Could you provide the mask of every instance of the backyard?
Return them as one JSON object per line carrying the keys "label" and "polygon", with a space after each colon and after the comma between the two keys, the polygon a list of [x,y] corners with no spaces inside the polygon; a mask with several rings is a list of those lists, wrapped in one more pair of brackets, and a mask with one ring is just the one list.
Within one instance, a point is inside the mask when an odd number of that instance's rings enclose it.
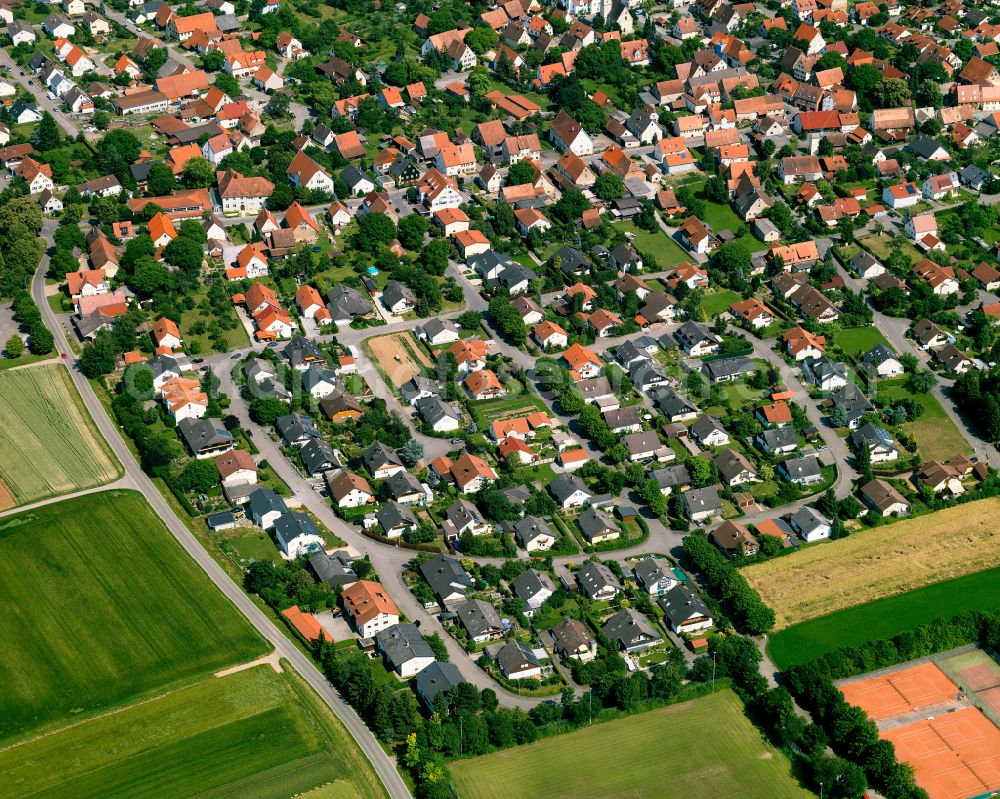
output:
{"label": "backyard", "polygon": [[973,451],[969,443],[945,411],[938,399],[931,393],[915,394],[906,389],[904,379],[874,382],[873,399],[900,399],[906,397],[911,398],[922,406],[924,412],[917,420],[902,424],[903,429],[912,435],[917,444],[919,453],[923,460],[945,460],[956,454],[971,455]]}
{"label": "backyard", "polygon": [[833,344],[841,349],[846,354],[851,356],[860,357],[876,346],[880,344],[892,349],[889,343],[877,328],[870,326],[864,327],[843,328],[837,332],[833,338]]}
{"label": "backyard", "polygon": [[869,250],[880,262],[885,263],[892,252],[891,243],[895,241],[899,242],[900,249],[910,260],[912,265],[918,263],[924,257],[914,245],[902,237],[894,237],[883,233],[881,234],[872,234],[858,239],[859,243]]}
{"label": "backyard", "polygon": [[615,223],[616,227],[626,232],[634,235],[633,245],[639,252],[652,254],[657,259],[657,269],[668,269],[692,260],[690,255],[679,245],[661,230],[654,233],[641,229],[629,220]]}
{"label": "backyard", "polygon": [[778,630],[837,611],[1000,565],[1000,531],[994,523],[1000,507],[1000,499],[990,497],[879,528],[857,532],[847,538],[808,548],[792,556],[754,565],[742,570],[745,577],[760,593],[765,603],[775,610]]}
{"label": "backyard", "polygon": [[111,482],[122,472],[96,429],[65,369],[61,365],[51,364],[0,373],[0,510]]}
{"label": "backyard", "polygon": [[264,642],[180,548],[139,493],[109,490],[0,519],[0,605],[11,611],[0,615],[0,672],[6,675],[0,702],[0,745],[174,688],[217,670],[254,659],[268,650]]}
{"label": "backyard", "polygon": [[642,714],[611,721],[523,746],[452,764],[451,771],[460,796],[481,799],[595,799],[614,796],[641,799],[674,796],[696,799],[734,795],[746,799],[794,799],[813,795],[796,784],[785,756],[765,742],[744,714],[742,703],[730,690],[721,690],[716,694]]}

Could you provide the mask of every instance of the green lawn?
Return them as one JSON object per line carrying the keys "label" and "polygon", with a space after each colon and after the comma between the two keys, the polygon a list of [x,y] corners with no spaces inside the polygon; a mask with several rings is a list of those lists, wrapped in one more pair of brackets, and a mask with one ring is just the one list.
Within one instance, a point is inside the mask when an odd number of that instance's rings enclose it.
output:
{"label": "green lawn", "polygon": [[768,653],[780,669],[806,662],[843,646],[855,646],[870,640],[891,637],[939,617],[949,617],[967,610],[993,611],[1000,608],[1000,567],[933,584],[919,589],[851,608],[795,625],[770,635],[768,645]]}
{"label": "green lawn", "polygon": [[703,309],[709,318],[713,318],[723,312],[728,310],[730,305],[734,302],[741,300],[742,296],[738,293],[729,289],[723,289],[721,288],[705,292],[701,304]]}
{"label": "green lawn", "polygon": [[51,364],[0,373],[0,509],[31,502],[111,482],[121,474],[120,467],[97,431],[66,371],[61,365]]}
{"label": "green lawn", "polygon": [[813,796],[794,781],[786,757],[764,741],[745,716],[742,703],[730,690],[722,690],[712,696],[593,726],[531,744],[452,764],[451,771],[460,796],[470,799],[603,799],[608,796],[634,799],[739,797],[743,799],[792,799]]}
{"label": "green lawn", "polygon": [[839,347],[848,355],[860,356],[866,353],[878,344],[886,345],[891,351],[892,347],[877,328],[869,326],[865,327],[844,328],[835,335],[834,344]]}
{"label": "green lawn", "polygon": [[901,237],[893,237],[887,234],[872,234],[858,239],[859,243],[866,247],[882,263],[886,262],[892,250],[889,245],[895,240],[900,242],[902,252],[907,255],[913,266],[925,257],[912,243]]}
{"label": "green lawn", "polygon": [[629,233],[634,234],[634,246],[641,253],[648,253],[656,258],[658,269],[666,269],[692,260],[691,256],[678,244],[661,230],[651,233],[638,227],[629,221],[615,223],[617,227]]}
{"label": "green lawn", "polygon": [[[727,230],[735,234],[741,226],[746,227],[746,225],[732,209],[730,205],[705,200],[705,209],[703,221],[709,224],[714,234]],[[749,233],[736,239],[743,242],[754,252],[769,249],[770,245],[760,240]]]}
{"label": "green lawn", "polygon": [[956,454],[970,455],[973,451],[969,443],[945,411],[941,404],[933,394],[913,394],[904,387],[905,379],[901,378],[887,381],[875,381],[873,399],[897,399],[909,396],[920,403],[924,410],[923,414],[915,421],[905,423],[902,428],[912,434],[917,444],[919,453],[924,460],[946,459]]}
{"label": "green lawn", "polygon": [[292,673],[277,674],[268,666],[260,666],[219,679],[213,678],[145,703],[0,752],[0,781],[12,795],[36,797],[126,796],[136,799],[154,799],[183,796],[244,797],[280,799],[322,786],[340,789],[343,796],[382,797],[385,793],[346,733]]}
{"label": "green lawn", "polygon": [[0,694],[0,745],[40,731],[154,695],[230,665],[250,661],[267,651],[266,644],[180,548],[139,493],[110,490],[0,519],[0,626],[0,673],[4,674],[4,689]]}

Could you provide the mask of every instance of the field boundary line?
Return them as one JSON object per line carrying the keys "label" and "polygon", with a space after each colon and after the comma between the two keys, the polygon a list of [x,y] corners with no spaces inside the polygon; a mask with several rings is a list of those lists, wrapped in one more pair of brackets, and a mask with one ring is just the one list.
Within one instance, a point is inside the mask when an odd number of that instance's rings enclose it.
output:
{"label": "field boundary line", "polygon": [[221,678],[262,665],[270,665],[276,673],[281,674],[283,670],[280,664],[281,656],[279,652],[275,649],[270,653],[252,661],[232,666],[214,673],[214,678]]}
{"label": "field boundary line", "polygon": [[34,510],[63,501],[112,490],[138,490],[133,481],[126,474],[111,483],[80,490],[72,493],[52,496],[29,504],[16,506],[0,511],[0,519],[21,513]]}

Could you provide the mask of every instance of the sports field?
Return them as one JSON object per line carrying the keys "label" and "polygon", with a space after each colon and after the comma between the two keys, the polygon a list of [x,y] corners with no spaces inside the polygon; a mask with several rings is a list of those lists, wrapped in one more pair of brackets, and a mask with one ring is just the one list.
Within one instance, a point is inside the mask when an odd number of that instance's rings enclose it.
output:
{"label": "sports field", "polygon": [[120,468],[95,429],[93,423],[64,368],[58,365],[43,365],[0,373],[0,510],[54,496],[112,482],[120,473]]}
{"label": "sports field", "polygon": [[919,589],[847,609],[789,627],[769,636],[768,653],[780,669],[806,662],[841,647],[858,645],[866,641],[891,637],[943,616],[949,617],[964,611],[1000,609],[1000,567],[927,586]]}
{"label": "sports field", "polygon": [[385,794],[367,763],[336,721],[293,674],[275,672],[265,664],[221,678],[210,677],[192,686],[0,752],[0,782],[9,796],[58,798],[127,796],[133,799],[167,799],[180,796],[210,796],[216,799],[251,797],[258,799],[284,799],[311,790],[314,797],[381,797]]}
{"label": "sports field", "polygon": [[743,569],[744,575],[776,613],[777,630],[830,613],[1000,565],[1000,528],[995,524],[1000,511],[1000,498],[988,498],[882,527],[858,532],[847,538],[806,549],[790,557],[776,559]]}
{"label": "sports field", "polygon": [[[989,795],[1000,787],[1000,731],[959,689],[936,663],[920,663],[849,681],[838,686],[848,702],[860,708],[879,725],[881,737],[893,743],[899,760],[913,765],[916,783],[927,791],[931,799],[966,799],[970,797]],[[985,664],[974,658],[969,665],[956,671],[972,677],[974,682],[996,686],[996,676],[991,670],[982,668]],[[954,661],[973,655],[989,659],[983,652],[974,652],[947,659]]]}
{"label": "sports field", "polygon": [[692,701],[590,727],[525,746],[451,764],[451,771],[461,799],[600,799],[618,797],[659,799],[665,796],[705,799],[728,796],[744,799],[794,799],[813,795],[796,784],[785,756],[766,743],[744,715],[742,704],[731,690],[726,690]]}
{"label": "sports field", "polygon": [[139,493],[110,490],[0,519],[0,663],[4,689],[0,693],[0,745],[160,693],[225,667],[253,660],[268,651],[268,646],[181,549]]}

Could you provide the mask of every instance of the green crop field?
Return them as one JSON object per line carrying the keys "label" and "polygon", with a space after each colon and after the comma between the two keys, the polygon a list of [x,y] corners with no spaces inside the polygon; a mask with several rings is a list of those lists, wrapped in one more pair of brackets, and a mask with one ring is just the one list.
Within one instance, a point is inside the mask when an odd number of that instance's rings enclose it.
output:
{"label": "green crop field", "polygon": [[461,799],[601,799],[605,797],[656,798],[671,796],[700,799],[730,796],[745,799],[793,799],[813,796],[794,781],[787,758],[765,742],[744,715],[742,705],[733,692],[725,690],[693,701],[593,726],[525,746],[451,764],[451,771]]}
{"label": "green crop field", "polygon": [[781,669],[808,661],[841,647],[858,645],[870,640],[892,637],[941,616],[952,616],[967,610],[1000,610],[1000,567],[929,585],[925,587],[837,612],[789,627],[769,636],[768,653]]}
{"label": "green crop field", "polygon": [[4,690],[0,691],[0,745],[149,696],[153,696],[228,666],[253,660],[267,651],[267,645],[181,549],[139,493],[109,490],[0,519],[0,662]]}
{"label": "green crop field", "polygon": [[209,796],[215,799],[282,799],[315,789],[315,797],[381,797],[385,795],[372,770],[341,727],[297,677],[287,672],[278,675],[266,664],[218,679],[212,678],[181,690],[25,743],[0,752],[0,782],[8,796],[58,798],[127,796],[131,799],[166,799],[179,796]]}
{"label": "green crop field", "polygon": [[64,368],[57,365],[42,365],[0,374],[0,510],[54,496],[111,482],[120,474],[120,468],[97,432]]}

